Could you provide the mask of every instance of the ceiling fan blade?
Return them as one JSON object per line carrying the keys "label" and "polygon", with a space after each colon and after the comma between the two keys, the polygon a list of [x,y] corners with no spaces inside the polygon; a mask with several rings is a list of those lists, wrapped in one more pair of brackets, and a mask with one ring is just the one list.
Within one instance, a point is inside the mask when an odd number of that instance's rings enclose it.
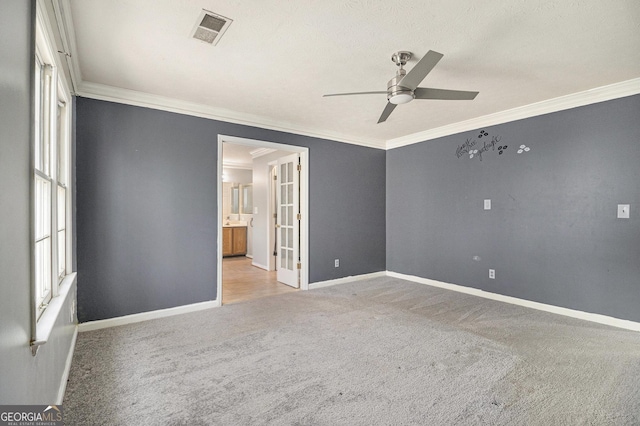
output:
{"label": "ceiling fan blade", "polygon": [[397,105],[389,102],[387,102],[387,104],[380,117],[377,123],[379,124],[380,123],[386,121],[386,120],[393,111]]}
{"label": "ceiling fan blade", "polygon": [[423,88],[419,87],[414,90],[415,99],[426,99],[449,100],[473,100],[477,96],[479,92],[473,91],[464,91],[428,88]]}
{"label": "ceiling fan blade", "polygon": [[406,75],[398,84],[398,85],[414,90],[442,58],[443,54],[430,50]]}
{"label": "ceiling fan blade", "polygon": [[387,92],[385,91],[373,91],[369,92],[360,92],[348,93],[328,94],[323,95],[323,97],[339,96],[354,95],[374,94],[387,94]]}

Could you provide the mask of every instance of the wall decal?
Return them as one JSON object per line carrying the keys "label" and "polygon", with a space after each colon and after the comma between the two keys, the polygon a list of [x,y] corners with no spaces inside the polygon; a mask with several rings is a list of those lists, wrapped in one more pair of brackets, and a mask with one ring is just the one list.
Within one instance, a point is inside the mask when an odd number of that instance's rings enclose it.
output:
{"label": "wall decal", "polygon": [[521,154],[521,153],[530,151],[530,147],[527,146],[523,144],[524,145],[520,145],[519,150],[518,148],[517,154]]}
{"label": "wall decal", "polygon": [[476,141],[471,139],[467,138],[467,140],[461,145],[457,148],[456,152],[456,156],[459,158],[463,155],[467,154],[471,154],[472,149],[471,148],[476,145]]}
{"label": "wall decal", "polygon": [[[478,136],[478,139],[483,138],[482,147],[478,148],[474,148],[478,143],[476,139],[467,138],[465,142],[457,147],[456,152],[456,156],[459,158],[464,155],[468,154],[470,159],[477,157],[482,161],[482,154],[490,150],[493,151],[498,150],[498,154],[501,156],[508,146],[506,145],[500,145],[501,137],[498,135],[491,136],[487,131],[481,130]],[[488,140],[490,136],[491,140]]]}

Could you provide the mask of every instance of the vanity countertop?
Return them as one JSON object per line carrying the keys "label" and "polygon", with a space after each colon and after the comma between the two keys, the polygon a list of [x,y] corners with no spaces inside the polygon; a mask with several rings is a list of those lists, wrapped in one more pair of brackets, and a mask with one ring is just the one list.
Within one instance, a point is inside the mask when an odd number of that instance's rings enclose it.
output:
{"label": "vanity countertop", "polygon": [[248,224],[244,221],[224,221],[223,223],[223,227],[246,227],[247,225]]}

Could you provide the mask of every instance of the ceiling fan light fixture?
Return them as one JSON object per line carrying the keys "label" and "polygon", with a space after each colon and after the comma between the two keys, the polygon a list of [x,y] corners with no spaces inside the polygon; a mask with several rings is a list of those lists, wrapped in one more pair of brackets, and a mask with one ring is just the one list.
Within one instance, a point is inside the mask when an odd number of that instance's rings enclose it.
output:
{"label": "ceiling fan light fixture", "polygon": [[393,104],[399,105],[400,104],[404,104],[409,102],[413,100],[415,96],[414,96],[413,92],[408,91],[406,92],[401,92],[393,94],[388,97],[388,101]]}

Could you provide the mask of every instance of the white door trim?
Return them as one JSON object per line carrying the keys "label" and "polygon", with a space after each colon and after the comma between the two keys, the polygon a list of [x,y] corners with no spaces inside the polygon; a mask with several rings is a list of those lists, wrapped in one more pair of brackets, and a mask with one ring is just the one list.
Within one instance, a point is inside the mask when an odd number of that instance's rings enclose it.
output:
{"label": "white door trim", "polygon": [[217,284],[217,291],[216,300],[222,303],[222,229],[223,222],[222,205],[222,176],[223,168],[222,147],[223,142],[260,147],[299,153],[301,166],[300,185],[301,196],[300,201],[300,209],[301,213],[300,230],[301,234],[300,241],[301,268],[300,275],[300,290],[309,290],[309,195],[309,148],[284,144],[219,134],[217,140],[218,145],[217,168],[217,272],[216,280]]}

